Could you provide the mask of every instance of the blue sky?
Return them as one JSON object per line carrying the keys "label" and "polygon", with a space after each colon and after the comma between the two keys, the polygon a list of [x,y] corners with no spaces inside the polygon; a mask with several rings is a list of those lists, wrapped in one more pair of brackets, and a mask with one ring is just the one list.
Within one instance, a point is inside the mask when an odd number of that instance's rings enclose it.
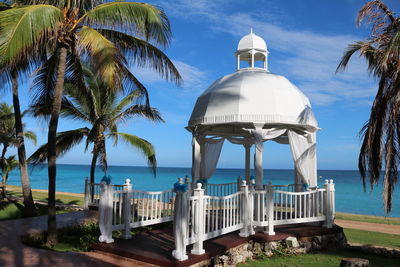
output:
{"label": "blue sky", "polygon": [[[352,0],[324,1],[319,0],[257,1],[222,0],[218,1],[202,0],[195,1],[185,0],[173,1],[147,1],[163,8],[170,19],[173,33],[173,39],[171,45],[165,52],[175,63],[184,78],[184,85],[180,87],[162,81],[158,75],[150,70],[132,68],[133,73],[149,88],[152,105],[160,110],[166,120],[165,124],[154,124],[141,119],[132,120],[120,127],[120,131],[130,132],[146,139],[155,144],[159,166],[186,167],[191,166],[191,134],[184,129],[186,125],[197,97],[217,78],[235,71],[235,58],[233,54],[241,37],[249,33],[251,26],[255,33],[266,40],[269,51],[269,71],[285,76],[302,90],[310,99],[316,116],[322,129],[318,134],[318,169],[356,169],[360,140],[357,133],[368,118],[370,108],[376,89],[376,81],[367,73],[365,62],[357,57],[354,58],[346,72],[335,74],[335,70],[347,44],[366,38],[368,34],[368,27],[356,28],[355,19],[358,11],[364,2]],[[288,146],[268,142],[265,146],[264,157],[264,168],[293,168],[290,151]],[[147,163],[140,154],[121,143],[118,147],[113,147],[111,141],[107,147],[109,164],[142,166]],[[243,147],[226,143],[223,149],[218,167],[242,168],[244,164],[244,152]],[[83,143],[60,159],[59,163],[82,164],[90,164],[91,153],[85,152]],[[32,118],[26,118],[27,128],[35,131],[38,135],[38,145],[47,141],[46,123]],[[59,126],[60,131],[83,127],[79,122],[62,119]],[[26,87],[21,87],[21,101],[24,108],[28,106],[30,96]],[[399,1],[390,0],[386,2],[393,11],[399,10]],[[11,96],[6,93],[0,93],[1,101],[11,102]],[[27,154],[30,155],[37,148],[27,141]]]}

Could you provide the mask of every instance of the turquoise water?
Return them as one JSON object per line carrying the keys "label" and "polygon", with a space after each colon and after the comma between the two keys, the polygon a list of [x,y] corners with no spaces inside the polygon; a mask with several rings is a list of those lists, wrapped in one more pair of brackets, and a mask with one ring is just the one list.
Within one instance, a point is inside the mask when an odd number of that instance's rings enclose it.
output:
{"label": "turquoise water", "polygon": [[[336,211],[383,216],[382,200],[381,196],[382,188],[381,184],[376,186],[373,192],[369,192],[369,188],[364,192],[358,171],[338,170],[321,170],[317,173],[319,178],[318,185],[323,188],[324,179],[334,179],[336,190]],[[150,191],[154,191],[170,189],[176,181],[178,177],[190,176],[190,168],[176,168],[158,167],[157,174],[155,178],[147,167],[109,166],[109,173],[112,177],[113,184],[122,184],[126,178],[130,178],[135,189]],[[89,174],[89,166],[85,165],[71,165],[59,164],[57,168],[57,191],[66,192],[82,193],[84,186],[84,180]],[[288,184],[293,183],[293,170],[265,170],[264,175],[265,184],[270,180],[274,184]],[[214,175],[209,181],[212,183],[226,183],[236,181],[238,176],[244,177],[244,169],[217,169]],[[47,168],[40,169],[36,168],[30,171],[30,176],[32,188],[39,189],[47,189],[48,184],[47,173]],[[397,185],[393,201],[393,212],[389,215],[395,217],[400,217],[400,196],[399,194],[400,186]],[[19,172],[15,171],[10,174],[9,183],[13,185],[20,185],[19,176]],[[104,174],[101,170],[96,170],[96,181],[100,181]]]}

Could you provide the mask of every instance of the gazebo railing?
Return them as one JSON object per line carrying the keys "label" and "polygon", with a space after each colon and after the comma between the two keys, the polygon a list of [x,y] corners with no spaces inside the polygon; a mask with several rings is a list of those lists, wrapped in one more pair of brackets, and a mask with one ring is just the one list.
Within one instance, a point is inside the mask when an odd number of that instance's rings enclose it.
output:
{"label": "gazebo railing", "polygon": [[[89,209],[90,206],[98,207],[100,199],[101,189],[101,184],[99,183],[90,183],[88,178],[85,179],[84,196],[84,209]],[[112,185],[115,191],[122,190],[124,189],[124,185]]]}
{"label": "gazebo railing", "polygon": [[238,183],[236,182],[231,182],[233,183],[217,184],[207,184],[204,186],[205,190],[205,194],[211,196],[225,196],[233,194],[237,192],[238,192]]}
{"label": "gazebo railing", "polygon": [[133,228],[157,224],[165,222],[173,221],[174,208],[176,195],[174,189],[156,192],[149,192],[138,190],[132,190],[132,186],[128,181],[124,186],[124,190],[115,190],[112,185],[101,184],[101,195],[99,205],[99,222],[101,233],[100,242],[113,242],[112,236],[112,232],[116,230],[123,230],[123,236],[126,240],[131,237],[130,230]]}
{"label": "gazebo railing", "polygon": [[186,246],[193,244],[192,254],[204,254],[203,241],[238,230],[243,237],[253,234],[257,227],[265,227],[264,231],[270,235],[274,235],[274,226],[299,223],[324,222],[327,228],[332,228],[335,208],[334,191],[334,185],[332,180],[326,182],[323,189],[310,190],[305,192],[291,192],[278,190],[271,184],[264,189],[257,190],[243,181],[239,191],[225,196],[218,196],[206,195],[201,183],[197,184],[191,196],[183,182],[174,186],[174,189],[157,192],[149,192],[137,190],[132,190],[132,186],[128,179],[122,190],[115,190],[113,185],[101,184],[101,193],[99,205],[99,223],[101,234],[99,241],[104,242],[113,242],[112,232],[116,230],[123,230],[123,238],[131,238],[130,232],[132,228],[172,221],[174,220],[174,236],[176,248],[173,253],[174,257],[179,260],[187,259]]}
{"label": "gazebo railing", "polygon": [[275,235],[274,226],[300,223],[319,222],[323,222],[327,228],[331,228],[333,224],[335,206],[334,202],[334,185],[332,180],[326,182],[323,189],[311,190],[304,192],[293,192],[278,190],[272,185],[266,186],[266,189],[256,190],[252,187],[247,186],[245,182],[240,188],[240,191],[227,196],[214,196],[204,195],[205,190],[201,188],[201,184],[198,183],[193,196],[185,198],[177,198],[182,202],[188,201],[186,205],[177,204],[175,205],[183,206],[187,205],[187,217],[180,218],[181,224],[189,227],[176,228],[174,234],[176,240],[184,240],[173,252],[174,257],[179,260],[183,260],[187,259],[186,250],[187,245],[193,244],[192,254],[204,254],[203,243],[205,240],[219,236],[236,230],[240,230],[240,235],[244,237],[248,236],[254,233],[255,227],[266,227],[266,232],[270,235]]}

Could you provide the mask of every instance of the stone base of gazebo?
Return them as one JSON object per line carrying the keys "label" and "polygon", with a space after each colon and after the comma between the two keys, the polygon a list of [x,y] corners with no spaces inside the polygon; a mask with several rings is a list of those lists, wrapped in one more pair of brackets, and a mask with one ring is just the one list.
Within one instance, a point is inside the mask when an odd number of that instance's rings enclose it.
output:
{"label": "stone base of gazebo", "polygon": [[[130,240],[120,239],[116,239],[114,243],[97,243],[92,245],[92,248],[97,251],[101,251],[133,259],[147,263],[162,266],[191,266],[197,264],[203,265],[234,264],[262,255],[272,255],[274,250],[281,246],[287,247],[294,253],[303,253],[314,250],[344,246],[346,241],[342,228],[336,225],[332,228],[328,229],[323,227],[303,224],[299,224],[291,226],[281,226],[275,228],[275,235],[271,236],[259,232],[248,237],[240,237],[237,231],[204,242],[205,253],[201,255],[188,254],[189,258],[184,261],[178,261],[172,257],[172,251],[175,247],[172,226],[161,229],[136,234]],[[190,252],[190,246],[186,251]]]}

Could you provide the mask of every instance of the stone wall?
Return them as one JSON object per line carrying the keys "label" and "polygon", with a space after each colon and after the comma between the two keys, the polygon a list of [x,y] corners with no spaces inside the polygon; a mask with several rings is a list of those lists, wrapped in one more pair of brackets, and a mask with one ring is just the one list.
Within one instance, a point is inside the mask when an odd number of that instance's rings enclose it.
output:
{"label": "stone wall", "polygon": [[329,234],[311,237],[303,237],[298,239],[294,237],[288,237],[287,239],[279,241],[274,241],[262,243],[251,241],[228,250],[224,255],[217,256],[211,259],[195,265],[196,267],[205,266],[228,267],[235,266],[239,263],[244,262],[249,259],[253,259],[260,256],[265,256],[269,257],[275,255],[283,255],[300,254],[319,250],[327,248],[338,248],[347,246],[347,241],[343,232],[333,234]]}

